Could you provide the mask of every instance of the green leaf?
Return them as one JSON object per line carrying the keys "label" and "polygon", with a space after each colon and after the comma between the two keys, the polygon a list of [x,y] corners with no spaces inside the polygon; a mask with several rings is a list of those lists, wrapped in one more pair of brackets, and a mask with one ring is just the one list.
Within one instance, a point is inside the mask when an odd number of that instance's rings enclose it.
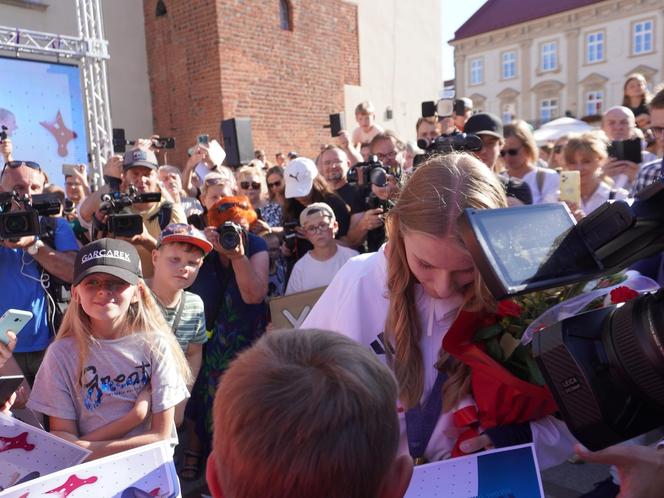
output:
{"label": "green leaf", "polygon": [[530,376],[530,382],[541,386],[545,385],[545,381],[537,364],[533,357],[529,353],[525,359],[527,364]]}
{"label": "green leaf", "polygon": [[480,329],[475,333],[474,340],[476,342],[482,342],[497,336],[503,331],[502,327],[498,324],[494,324]]}
{"label": "green leaf", "polygon": [[497,361],[502,363],[504,358],[503,357],[503,351],[496,337],[495,337],[485,342],[486,347],[486,351],[491,357]]}

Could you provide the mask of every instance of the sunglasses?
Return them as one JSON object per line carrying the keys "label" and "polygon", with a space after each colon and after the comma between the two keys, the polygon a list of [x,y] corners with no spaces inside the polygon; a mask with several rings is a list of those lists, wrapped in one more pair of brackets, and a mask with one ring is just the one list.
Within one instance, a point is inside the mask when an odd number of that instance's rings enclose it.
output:
{"label": "sunglasses", "polygon": [[233,208],[238,207],[241,209],[245,210],[249,210],[250,208],[247,204],[243,203],[229,202],[225,203],[223,203],[218,206],[215,208],[218,212],[222,213],[227,211]]}
{"label": "sunglasses", "polygon": [[515,156],[520,152],[521,148],[515,148],[511,149],[504,149],[500,151],[500,153],[501,157],[505,157],[506,155]]}
{"label": "sunglasses", "polygon": [[280,180],[272,183],[268,182],[267,184],[268,188],[278,188],[282,186],[282,181]]}
{"label": "sunglasses", "polygon": [[206,179],[204,182],[206,186],[212,186],[216,185],[229,183],[229,180],[224,178],[219,178],[218,177],[214,178]]}
{"label": "sunglasses", "polygon": [[2,172],[0,176],[3,174],[7,167],[14,169],[18,168],[22,166],[25,166],[38,171],[41,171],[41,167],[38,163],[31,161],[7,161],[4,165]]}
{"label": "sunglasses", "polygon": [[261,186],[262,185],[258,182],[254,182],[242,181],[241,183],[240,181],[240,186],[243,190],[247,190],[251,187],[254,190],[260,190]]}

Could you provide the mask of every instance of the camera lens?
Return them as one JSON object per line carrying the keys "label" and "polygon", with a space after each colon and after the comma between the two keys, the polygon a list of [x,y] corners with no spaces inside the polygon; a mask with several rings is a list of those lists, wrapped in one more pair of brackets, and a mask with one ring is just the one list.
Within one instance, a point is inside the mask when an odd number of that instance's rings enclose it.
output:
{"label": "camera lens", "polygon": [[387,182],[387,173],[384,169],[380,167],[376,167],[371,171],[370,176],[370,182],[378,187],[384,187]]}
{"label": "camera lens", "polygon": [[5,233],[11,234],[20,233],[28,231],[30,226],[29,219],[22,215],[18,214],[19,215],[8,215],[4,221],[4,225]]}
{"label": "camera lens", "polygon": [[220,236],[220,243],[223,248],[227,250],[232,250],[236,248],[240,243],[240,236],[236,231],[226,230]]}

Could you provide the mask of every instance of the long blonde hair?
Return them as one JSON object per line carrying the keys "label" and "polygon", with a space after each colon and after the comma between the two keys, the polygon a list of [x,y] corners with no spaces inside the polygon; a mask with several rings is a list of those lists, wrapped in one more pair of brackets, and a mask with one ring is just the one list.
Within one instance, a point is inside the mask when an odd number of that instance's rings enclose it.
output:
{"label": "long blonde hair", "polygon": [[[424,373],[423,358],[419,343],[422,333],[417,311],[415,293],[416,279],[408,266],[403,236],[406,231],[415,231],[439,237],[450,236],[460,239],[458,232],[458,219],[464,208],[482,209],[503,207],[507,206],[504,189],[497,177],[478,160],[467,154],[449,154],[431,158],[417,169],[404,187],[395,206],[390,212],[387,224],[388,242],[386,252],[388,271],[388,294],[390,306],[386,322],[385,333],[395,349],[390,359],[398,382],[400,399],[407,409],[416,406],[422,396],[424,387]],[[442,352],[439,365],[445,364],[449,377],[444,387],[443,405],[446,410],[454,405],[469,388],[468,369]],[[476,269],[473,284],[466,289],[464,308],[469,310],[490,309],[496,304]]]}
{"label": "long blonde hair", "polygon": [[[156,304],[144,281],[141,278],[135,287],[138,294],[138,299],[130,305],[125,316],[122,328],[125,332],[124,335],[156,333],[162,336],[167,345],[167,350],[175,364],[176,369],[185,383],[189,384],[192,379],[192,374],[186,359],[174,335],[166,323],[162,313]],[[90,346],[96,342],[89,317],[83,308],[78,298],[72,295],[72,299],[64,316],[55,340],[71,337],[76,343],[79,354],[79,369],[78,374],[79,382],[83,383],[82,377],[84,365]],[[161,361],[163,357],[162,351],[156,347],[155,341],[146,340],[157,361]]]}

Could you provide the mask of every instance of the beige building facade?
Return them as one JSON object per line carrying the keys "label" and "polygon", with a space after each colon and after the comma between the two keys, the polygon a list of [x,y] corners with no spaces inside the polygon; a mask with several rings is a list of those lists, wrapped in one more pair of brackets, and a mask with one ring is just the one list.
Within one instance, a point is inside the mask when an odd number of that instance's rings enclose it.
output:
{"label": "beige building facade", "polygon": [[[570,114],[578,118],[598,115],[608,108],[622,103],[624,81],[629,73],[638,72],[644,75],[651,90],[664,80],[664,5],[661,0],[606,0],[593,2],[578,2],[583,6],[491,30],[471,29],[472,17],[450,43],[455,49],[456,95],[471,97],[476,109],[498,114],[505,123],[516,117],[538,125],[555,118]],[[500,0],[492,0],[493,7],[500,6]]]}

